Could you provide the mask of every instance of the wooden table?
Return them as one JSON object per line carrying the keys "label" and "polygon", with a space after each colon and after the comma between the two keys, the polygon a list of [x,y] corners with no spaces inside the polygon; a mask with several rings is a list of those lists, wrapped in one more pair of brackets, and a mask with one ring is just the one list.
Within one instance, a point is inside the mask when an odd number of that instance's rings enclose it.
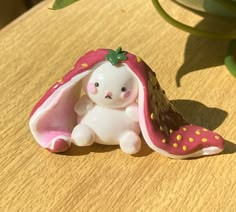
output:
{"label": "wooden table", "polygon": [[[207,40],[192,36],[169,25],[156,13],[151,1],[82,0],[72,6],[59,11],[48,10],[51,2],[45,1],[18,19],[0,32],[1,106],[0,130],[1,136],[0,211],[143,211],[236,211],[236,115],[235,111],[236,95],[236,79],[232,77],[223,65],[223,60],[227,47],[228,41]],[[152,67],[167,95],[187,120],[214,130],[222,135],[226,141],[225,151],[221,155],[191,160],[173,160],[152,151],[147,145],[143,143],[141,152],[133,157],[124,153],[118,147],[96,145],[86,148],[73,147],[67,154],[53,154],[41,148],[34,140],[29,130],[28,119],[32,107],[50,86],[72,67],[76,60],[88,50],[103,47],[115,49],[119,46],[140,56]],[[205,22],[199,14],[195,14],[169,1],[162,2],[165,8],[178,19],[205,28]]]}

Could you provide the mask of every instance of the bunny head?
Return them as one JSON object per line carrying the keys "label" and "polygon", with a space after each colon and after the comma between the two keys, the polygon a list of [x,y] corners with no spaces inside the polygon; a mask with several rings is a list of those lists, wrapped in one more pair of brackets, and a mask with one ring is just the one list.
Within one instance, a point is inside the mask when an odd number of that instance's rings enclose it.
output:
{"label": "bunny head", "polygon": [[84,80],[83,85],[84,91],[93,102],[98,105],[110,108],[123,108],[136,101],[138,94],[138,83],[136,78],[134,74],[130,71],[128,66],[124,64],[119,64],[119,66],[114,66],[109,62],[106,61],[100,64],[95,67],[93,72]]}

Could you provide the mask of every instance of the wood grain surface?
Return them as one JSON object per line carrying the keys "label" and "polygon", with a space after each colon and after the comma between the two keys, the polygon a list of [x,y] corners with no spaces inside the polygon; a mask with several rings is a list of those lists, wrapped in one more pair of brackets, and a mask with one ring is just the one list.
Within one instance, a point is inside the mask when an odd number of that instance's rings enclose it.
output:
{"label": "wood grain surface", "polygon": [[[227,49],[228,41],[210,40],[194,37],[167,24],[156,12],[151,1],[139,0],[132,1],[118,0],[81,0],[81,1],[60,11],[53,11],[48,9],[51,5],[51,1],[43,2],[19,18],[0,32],[0,69],[1,73],[0,94],[0,134],[1,138],[0,159],[0,211],[149,211],[236,211],[236,113],[235,109],[236,99],[236,79],[232,77],[223,65],[224,56]],[[53,154],[41,148],[34,140],[29,130],[28,123],[29,114],[33,106],[49,87],[72,67],[77,59],[88,50],[100,48],[117,48],[118,46],[139,56],[148,63],[157,74],[157,78],[171,100],[187,120],[211,129],[221,134],[225,139],[225,150],[221,155],[190,160],[173,160],[154,152],[143,142],[141,152],[134,156],[127,155],[117,147],[99,145],[83,148],[73,146],[66,154]],[[176,18],[191,25],[206,28],[208,23],[213,24],[212,19],[190,11],[170,1],[161,1],[164,7]],[[218,25],[224,25],[224,21],[218,20]]]}

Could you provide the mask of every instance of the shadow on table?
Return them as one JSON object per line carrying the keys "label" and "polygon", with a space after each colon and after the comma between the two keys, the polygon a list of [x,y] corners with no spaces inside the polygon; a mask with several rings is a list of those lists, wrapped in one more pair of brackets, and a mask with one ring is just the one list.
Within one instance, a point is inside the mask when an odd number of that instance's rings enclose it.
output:
{"label": "shadow on table", "polygon": [[[118,150],[122,152],[122,151],[119,146],[120,145],[106,145],[96,144],[96,143],[91,146],[87,147],[78,147],[74,145],[72,145],[69,151],[65,153],[63,153],[63,155],[74,156],[87,155],[93,152],[96,153],[102,153],[114,151],[118,149]],[[142,144],[141,149],[137,154],[131,155],[134,157],[144,157],[152,153],[153,151],[144,141],[142,138]],[[125,154],[127,153],[122,153]]]}
{"label": "shadow on table", "polygon": [[[228,115],[226,111],[216,108],[207,107],[207,106],[199,102],[191,100],[172,100],[171,102],[187,121],[193,124],[199,125],[209,129],[213,130],[220,126]],[[109,152],[117,150],[122,151],[118,145],[113,146],[111,145],[107,145],[93,144],[92,146],[86,147],[79,147],[72,145],[69,151],[62,155],[75,156],[86,155],[92,152],[97,153],[102,153]],[[149,155],[154,152],[144,141],[142,137],[142,147],[139,153],[132,156],[135,157],[144,157]],[[229,141],[225,141],[225,149],[224,154],[231,154],[236,152],[236,144]]]}
{"label": "shadow on table", "polygon": [[93,145],[85,147],[79,147],[72,144],[72,145],[69,151],[63,154],[66,154],[64,155],[74,156],[87,155],[93,152],[97,153],[101,153],[110,152],[115,150],[119,148],[119,146],[107,145],[102,145],[95,143]]}
{"label": "shadow on table", "polygon": [[189,100],[183,99],[181,100],[171,100],[171,102],[182,115],[186,120],[187,122],[204,127],[208,129],[213,130],[220,126],[223,122],[227,116],[228,114],[227,112],[221,109],[209,107],[199,102],[193,100]]}
{"label": "shadow on table", "polygon": [[[181,81],[182,77],[189,73],[212,67],[223,65],[229,43],[229,40],[207,39],[190,34],[187,40],[186,45],[184,51],[184,62],[177,72],[176,77],[176,83],[177,87],[181,87]],[[194,27],[205,31],[216,32],[227,32],[235,30],[236,26],[236,19],[230,18],[224,18],[216,16],[206,14],[202,12],[199,12],[189,9],[191,11],[203,17],[203,19]],[[180,6],[182,5],[177,4]]]}
{"label": "shadow on table", "polygon": [[[192,72],[198,71],[202,71],[207,68],[219,66],[224,64],[224,59],[226,55],[227,49],[229,42],[228,40],[209,40],[198,37],[191,35],[190,35],[187,41],[187,43],[185,47],[184,59],[184,63],[182,65],[178,70],[176,74],[176,83],[177,87],[181,87],[181,81],[182,77]],[[213,74],[217,77],[216,73],[211,73]]]}
{"label": "shadow on table", "polygon": [[230,141],[226,140],[225,141],[225,148],[222,154],[232,154],[236,153],[236,144]]}

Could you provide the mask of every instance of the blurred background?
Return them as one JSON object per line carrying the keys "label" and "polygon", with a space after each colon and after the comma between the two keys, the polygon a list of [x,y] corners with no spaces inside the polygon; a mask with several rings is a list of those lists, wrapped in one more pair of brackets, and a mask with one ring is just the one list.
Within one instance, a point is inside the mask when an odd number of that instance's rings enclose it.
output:
{"label": "blurred background", "polygon": [[0,0],[0,30],[16,18],[34,6],[38,3],[42,1],[43,0]]}

